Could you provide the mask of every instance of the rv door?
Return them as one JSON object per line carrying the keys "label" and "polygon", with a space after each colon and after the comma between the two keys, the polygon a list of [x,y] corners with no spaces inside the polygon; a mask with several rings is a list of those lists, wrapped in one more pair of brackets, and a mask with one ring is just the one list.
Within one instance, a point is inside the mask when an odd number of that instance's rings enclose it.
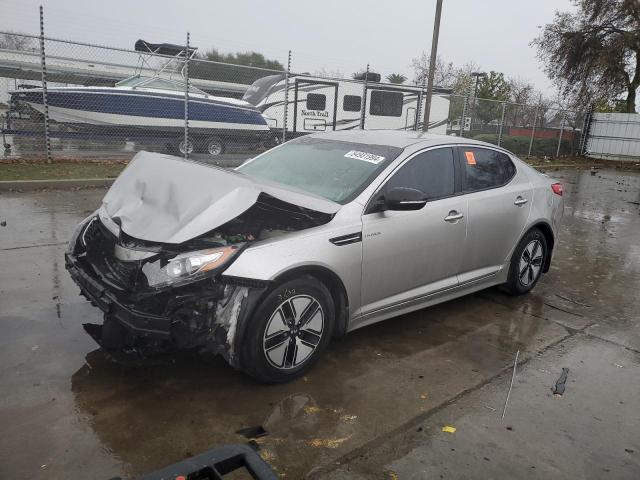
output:
{"label": "rv door", "polygon": [[335,130],[336,114],[337,88],[338,89],[337,83],[321,81],[296,79],[295,88],[294,131],[300,133],[309,133],[323,131]]}

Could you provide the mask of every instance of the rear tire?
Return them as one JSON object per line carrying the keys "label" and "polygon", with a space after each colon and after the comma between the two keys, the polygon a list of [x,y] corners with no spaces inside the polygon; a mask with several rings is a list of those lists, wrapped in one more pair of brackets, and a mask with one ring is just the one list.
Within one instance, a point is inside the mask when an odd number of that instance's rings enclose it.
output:
{"label": "rear tire", "polygon": [[504,288],[510,295],[521,295],[529,292],[534,287],[541,276],[548,252],[546,240],[542,232],[538,228],[533,228],[527,232],[517,245],[512,256],[510,266],[508,278]]}
{"label": "rear tire", "polygon": [[224,142],[220,138],[216,137],[211,137],[206,139],[204,143],[205,148],[205,152],[211,156],[218,156],[224,153],[225,149]]}
{"label": "rear tire", "polygon": [[269,292],[257,309],[246,332],[241,353],[241,368],[256,380],[266,383],[281,383],[290,381],[306,373],[320,357],[330,341],[334,326],[334,305],[330,292],[323,284],[313,277],[305,275],[284,282],[278,285]]}

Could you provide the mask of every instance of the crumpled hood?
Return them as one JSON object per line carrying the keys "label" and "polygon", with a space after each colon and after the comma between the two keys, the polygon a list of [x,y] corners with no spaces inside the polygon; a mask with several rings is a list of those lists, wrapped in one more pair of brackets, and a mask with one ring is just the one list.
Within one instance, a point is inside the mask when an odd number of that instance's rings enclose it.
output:
{"label": "crumpled hood", "polygon": [[260,181],[236,172],[167,155],[148,152],[139,152],[115,181],[103,199],[99,214],[102,219],[118,223],[122,231],[134,238],[152,242],[178,244],[199,236],[224,224],[242,214],[254,204],[262,192],[285,202],[322,213],[333,214],[338,211],[341,204],[277,184]]}

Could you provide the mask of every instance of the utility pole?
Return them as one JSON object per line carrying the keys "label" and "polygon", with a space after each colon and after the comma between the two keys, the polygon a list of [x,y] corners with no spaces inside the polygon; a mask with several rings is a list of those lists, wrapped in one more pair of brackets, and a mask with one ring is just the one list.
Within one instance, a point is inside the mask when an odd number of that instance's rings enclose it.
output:
{"label": "utility pole", "polygon": [[442,7],[442,0],[437,0],[432,42],[430,58],[430,64],[428,74],[428,79],[425,106],[423,125],[423,131],[426,132],[428,131],[431,103],[436,62],[440,23]]}

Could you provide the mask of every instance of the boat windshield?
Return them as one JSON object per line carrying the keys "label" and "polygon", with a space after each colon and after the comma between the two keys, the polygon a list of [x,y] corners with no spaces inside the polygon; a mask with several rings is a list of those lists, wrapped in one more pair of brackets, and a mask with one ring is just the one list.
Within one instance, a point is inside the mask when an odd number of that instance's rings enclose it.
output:
{"label": "boat windshield", "polygon": [[[184,92],[185,88],[185,83],[181,81],[165,79],[157,77],[133,76],[116,83],[116,86],[123,86],[135,88],[148,88],[178,91]],[[189,92],[198,94],[207,95],[206,92],[191,86],[189,88]]]}
{"label": "boat windshield", "polygon": [[285,78],[283,73],[264,77],[257,80],[247,89],[242,99],[255,106],[257,106],[262,99],[269,93],[271,87]]}

